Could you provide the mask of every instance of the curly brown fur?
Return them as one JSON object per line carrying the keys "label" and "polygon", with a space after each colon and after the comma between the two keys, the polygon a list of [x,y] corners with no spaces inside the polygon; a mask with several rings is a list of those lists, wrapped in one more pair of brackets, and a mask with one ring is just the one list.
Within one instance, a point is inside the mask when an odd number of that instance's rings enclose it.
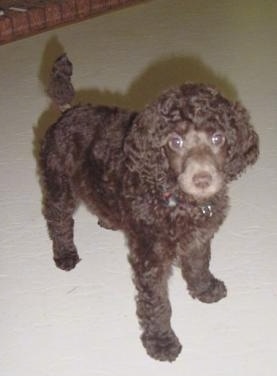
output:
{"label": "curly brown fur", "polygon": [[[137,312],[143,332],[142,341],[149,355],[156,359],[170,361],[175,360],[181,350],[181,346],[170,325],[171,309],[168,297],[167,283],[172,264],[177,259],[191,296],[207,303],[216,302],[227,295],[224,283],[216,279],[209,270],[211,240],[225,218],[228,208],[227,184],[238,177],[247,167],[256,161],[258,154],[258,137],[249,122],[247,111],[238,103],[232,103],[221,95],[216,89],[200,84],[187,84],[167,91],[140,113],[102,106],[80,105],[66,111],[48,131],[41,147],[41,169],[45,190],[44,213],[53,243],[54,259],[58,267],[69,271],[78,263],[79,257],[73,241],[73,213],[80,200],[84,201],[94,214],[98,215],[100,226],[122,230],[128,239],[130,251],[129,260],[134,272],[134,282],[137,289]],[[54,100],[59,104],[63,101],[55,96],[59,91],[55,90]],[[59,76],[56,65],[53,71]]]}

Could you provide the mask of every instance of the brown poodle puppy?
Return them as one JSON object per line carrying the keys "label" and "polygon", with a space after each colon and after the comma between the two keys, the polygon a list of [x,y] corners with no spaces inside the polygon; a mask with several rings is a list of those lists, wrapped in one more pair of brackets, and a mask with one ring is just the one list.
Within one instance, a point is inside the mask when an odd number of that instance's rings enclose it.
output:
{"label": "brown poodle puppy", "polygon": [[137,312],[143,332],[142,341],[149,355],[158,360],[174,361],[181,350],[181,346],[170,324],[171,313],[167,284],[173,263],[177,260],[192,297],[207,303],[215,302],[226,296],[226,286],[211,274],[209,268],[211,240],[226,216],[228,206],[227,185],[244,171],[246,167],[256,161],[258,154],[258,137],[250,124],[247,111],[238,103],[233,103],[226,99],[214,88],[200,84],[188,84],[166,91],[156,100],[139,113],[103,106],[79,105],[69,109],[69,102],[73,99],[74,91],[70,81],[72,66],[65,54],[55,62],[48,92],[56,104],[63,109],[67,108],[55,124],[47,132],[41,148],[40,164],[45,194],[44,211],[53,245],[55,265],[64,270],[70,270],[80,261],[73,239],[73,213],[81,199],[99,219],[99,224],[106,228],[123,230],[128,240],[130,249],[129,261],[133,269],[135,285],[137,289]]}

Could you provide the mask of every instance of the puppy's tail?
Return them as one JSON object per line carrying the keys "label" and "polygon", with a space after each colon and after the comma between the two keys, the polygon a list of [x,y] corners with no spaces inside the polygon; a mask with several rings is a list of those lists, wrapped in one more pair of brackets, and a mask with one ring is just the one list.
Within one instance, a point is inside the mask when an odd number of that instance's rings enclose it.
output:
{"label": "puppy's tail", "polygon": [[49,83],[47,90],[48,95],[61,112],[67,111],[66,110],[71,107],[71,103],[75,95],[75,92],[71,82],[71,78],[73,69],[72,64],[65,53],[57,58],[53,65]]}

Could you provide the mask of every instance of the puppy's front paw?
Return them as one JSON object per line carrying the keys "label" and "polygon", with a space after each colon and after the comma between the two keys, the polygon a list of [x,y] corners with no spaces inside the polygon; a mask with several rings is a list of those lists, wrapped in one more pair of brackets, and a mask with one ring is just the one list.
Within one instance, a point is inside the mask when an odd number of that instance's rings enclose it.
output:
{"label": "puppy's front paw", "polygon": [[160,333],[152,334],[144,333],[141,338],[144,346],[149,356],[157,360],[163,361],[167,361],[171,362],[175,360],[181,351],[182,347],[178,339],[172,330],[167,333]]}
{"label": "puppy's front paw", "polygon": [[65,271],[69,271],[73,269],[81,260],[78,255],[77,253],[73,252],[64,255],[60,257],[54,257],[54,260],[57,267]]}
{"label": "puppy's front paw", "polygon": [[210,284],[207,290],[196,296],[195,297],[199,299],[201,302],[208,303],[213,303],[218,301],[227,296],[227,290],[224,283],[223,282],[219,280],[214,278],[215,279],[212,279]]}

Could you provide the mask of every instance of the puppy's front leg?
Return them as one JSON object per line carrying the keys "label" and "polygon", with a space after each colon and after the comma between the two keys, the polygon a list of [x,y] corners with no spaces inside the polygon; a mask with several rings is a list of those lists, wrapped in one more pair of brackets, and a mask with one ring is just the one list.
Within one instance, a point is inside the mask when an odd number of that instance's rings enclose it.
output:
{"label": "puppy's front leg", "polygon": [[181,346],[170,325],[171,309],[168,297],[168,292],[167,283],[170,272],[171,262],[162,258],[162,250],[159,255],[156,248],[159,246],[144,239],[132,239],[131,244],[130,262],[133,268],[134,274],[134,282],[138,292],[136,301],[137,305],[137,312],[143,332],[142,337],[143,344],[148,354],[155,359],[163,361],[174,361],[180,352]]}
{"label": "puppy's front leg", "polygon": [[196,241],[188,245],[181,245],[180,250],[180,257],[182,274],[188,285],[188,289],[192,297],[206,303],[211,303],[216,302],[225,297],[227,293],[224,283],[213,276],[209,269],[210,255],[210,241],[203,245],[199,242]]}

